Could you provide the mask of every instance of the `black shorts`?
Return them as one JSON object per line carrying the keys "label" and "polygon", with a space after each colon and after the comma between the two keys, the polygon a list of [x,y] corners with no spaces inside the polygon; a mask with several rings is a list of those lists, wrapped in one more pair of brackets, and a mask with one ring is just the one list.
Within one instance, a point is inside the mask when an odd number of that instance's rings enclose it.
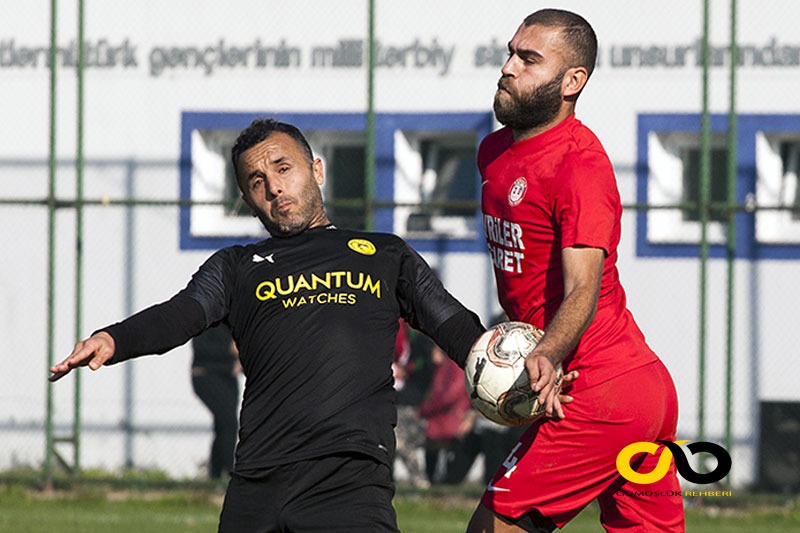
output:
{"label": "black shorts", "polygon": [[219,529],[220,533],[235,532],[304,532],[308,531],[375,532],[397,532],[396,516],[392,503],[394,491],[390,470],[387,465],[365,455],[350,454],[321,457],[269,468],[257,477],[244,477],[235,473],[231,475],[220,519]]}

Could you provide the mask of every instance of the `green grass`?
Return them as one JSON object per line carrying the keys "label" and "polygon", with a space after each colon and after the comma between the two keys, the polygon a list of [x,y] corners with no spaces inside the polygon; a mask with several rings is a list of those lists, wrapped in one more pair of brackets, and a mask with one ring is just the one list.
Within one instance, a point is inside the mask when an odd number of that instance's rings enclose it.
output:
{"label": "green grass", "polygon": [[60,533],[97,532],[129,533],[151,533],[215,531],[221,502],[215,501],[211,494],[195,494],[186,492],[128,493],[102,491],[95,488],[74,490],[68,493],[39,493],[16,487],[0,489],[0,531],[36,533],[55,530]]}
{"label": "green grass", "polygon": [[[756,503],[734,505],[709,498],[702,508],[686,507],[686,532],[691,533],[750,533],[754,532],[793,533],[800,531],[800,499],[788,500],[780,506],[758,504],[755,496]],[[449,498],[416,496],[399,496],[395,502],[401,531],[411,533],[464,532],[478,498],[457,500]],[[604,531],[600,523],[598,505],[590,505],[562,530],[569,533],[600,533]]]}
{"label": "green grass", "polygon": [[[215,532],[223,495],[220,489],[171,490],[137,489],[121,490],[107,486],[87,485],[73,486],[70,490],[45,492],[18,485],[0,485],[0,531],[29,532],[57,531],[62,533],[205,532]],[[730,498],[711,498],[687,500],[687,531],[707,533],[740,533],[757,531],[784,532],[800,531],[800,499],[796,497],[768,497],[743,493]],[[400,487],[395,502],[401,531],[412,533],[434,533],[463,532],[481,492],[478,487],[436,488],[426,491],[414,491]],[[590,506],[563,530],[571,533],[602,532],[597,506]],[[693,507],[700,502],[703,507]]]}

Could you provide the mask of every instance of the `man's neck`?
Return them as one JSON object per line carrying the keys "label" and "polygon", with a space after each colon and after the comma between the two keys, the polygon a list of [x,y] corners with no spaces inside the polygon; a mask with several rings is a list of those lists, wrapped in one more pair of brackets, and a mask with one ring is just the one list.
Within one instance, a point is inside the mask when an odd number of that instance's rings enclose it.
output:
{"label": "man's neck", "polygon": [[323,212],[323,214],[316,217],[304,228],[296,232],[288,234],[274,234],[267,229],[270,234],[272,238],[285,238],[294,237],[302,234],[307,231],[317,228],[333,226],[327,216]]}
{"label": "man's neck", "polygon": [[525,130],[512,129],[514,143],[515,142],[523,141],[539,135],[551,129],[570,117],[574,111],[574,106],[570,106],[563,108],[553,120],[541,126]]}
{"label": "man's neck", "polygon": [[325,214],[323,214],[319,217],[314,219],[308,227],[307,229],[312,229],[318,227],[322,227],[331,225],[331,222]]}

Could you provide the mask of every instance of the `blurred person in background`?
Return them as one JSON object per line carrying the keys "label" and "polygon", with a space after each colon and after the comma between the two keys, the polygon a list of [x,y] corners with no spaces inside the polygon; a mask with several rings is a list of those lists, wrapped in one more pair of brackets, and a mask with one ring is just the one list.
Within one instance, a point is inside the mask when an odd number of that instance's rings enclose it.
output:
{"label": "blurred person in background", "polygon": [[425,399],[419,406],[419,415],[426,421],[425,432],[425,466],[428,479],[431,483],[457,483],[461,479],[454,479],[454,462],[456,458],[456,452],[462,440],[470,431],[475,415],[465,387],[463,370],[450,359],[440,347],[434,344],[431,351],[431,359],[433,366],[433,375],[430,388]]}
{"label": "blurred person in background", "polygon": [[[460,440],[460,444],[456,449],[450,477],[453,483],[459,483],[465,479],[478,455],[483,455],[483,463],[482,480],[485,484],[489,484],[498,468],[506,457],[511,448],[527,429],[527,425],[519,426],[506,426],[498,424],[474,412],[474,423],[468,434]],[[492,318],[490,325],[493,326],[509,320],[507,316],[503,311]]]}
{"label": "blurred person in background", "polygon": [[233,470],[234,456],[238,428],[237,409],[239,402],[239,387],[237,375],[242,370],[238,360],[238,351],[228,328],[224,324],[208,329],[191,340],[193,355],[191,371],[193,391],[212,413],[214,435],[208,463],[209,477],[213,479],[221,479],[223,474],[227,475]]}
{"label": "blurred person in background", "polygon": [[430,353],[433,342],[426,336],[409,328],[402,319],[395,351],[394,374],[397,393],[396,402],[398,414],[398,422],[395,428],[396,440],[396,456],[404,465],[408,473],[409,482],[416,488],[427,488],[431,485],[426,476],[424,460],[421,454],[425,444],[425,433],[424,422],[418,414],[418,407],[423,400],[429,385],[432,373],[431,368]]}

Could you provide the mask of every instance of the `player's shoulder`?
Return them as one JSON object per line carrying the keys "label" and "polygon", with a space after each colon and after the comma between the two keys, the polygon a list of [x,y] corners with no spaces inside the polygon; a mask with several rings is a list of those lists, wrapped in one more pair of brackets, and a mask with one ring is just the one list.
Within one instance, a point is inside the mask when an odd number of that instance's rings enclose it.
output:
{"label": "player's shoulder", "polygon": [[502,145],[509,146],[513,141],[513,133],[511,128],[505,126],[494,131],[485,137],[481,142],[481,146],[485,146],[487,149],[493,146]]}
{"label": "player's shoulder", "polygon": [[568,173],[581,173],[587,169],[596,172],[613,174],[613,166],[607,153],[597,135],[587,126],[578,120],[573,118],[569,128],[570,142],[565,143],[565,148],[560,164],[560,171]]}
{"label": "player's shoulder", "polygon": [[485,168],[489,163],[495,159],[510,147],[513,143],[513,132],[507,126],[493,132],[484,138],[479,145],[478,154],[478,164],[480,169]]}
{"label": "player's shoulder", "polygon": [[402,261],[402,257],[407,257],[412,249],[402,238],[392,233],[362,231],[360,230],[339,230],[329,237],[339,240],[343,246],[362,255],[373,257],[380,260],[395,261]]}
{"label": "player's shoulder", "polygon": [[371,244],[376,247],[376,251],[379,249],[394,248],[407,245],[401,237],[391,233],[363,231],[361,230],[341,229],[331,233],[331,237],[348,243],[349,246],[355,246],[360,242]]}
{"label": "player's shoulder", "polygon": [[593,130],[576,118],[573,117],[569,126],[569,133],[572,143],[572,149],[566,154],[568,157],[579,158],[583,157],[588,158],[597,157],[598,154],[602,154],[607,160],[608,157],[600,139]]}
{"label": "player's shoulder", "polygon": [[266,239],[255,243],[240,244],[232,245],[219,249],[210,256],[206,263],[226,264],[234,266],[251,257],[259,253],[261,250],[266,248],[265,243],[270,239]]}

